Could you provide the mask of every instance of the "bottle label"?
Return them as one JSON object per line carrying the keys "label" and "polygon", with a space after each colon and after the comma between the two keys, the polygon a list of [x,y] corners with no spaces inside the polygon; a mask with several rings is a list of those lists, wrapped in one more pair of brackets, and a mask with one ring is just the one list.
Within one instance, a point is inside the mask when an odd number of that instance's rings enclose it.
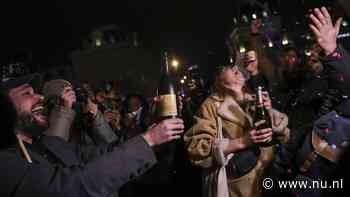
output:
{"label": "bottle label", "polygon": [[158,115],[162,117],[172,116],[176,116],[178,115],[177,113],[176,96],[175,94],[167,94],[165,95],[160,95],[160,99],[158,104],[159,108]]}

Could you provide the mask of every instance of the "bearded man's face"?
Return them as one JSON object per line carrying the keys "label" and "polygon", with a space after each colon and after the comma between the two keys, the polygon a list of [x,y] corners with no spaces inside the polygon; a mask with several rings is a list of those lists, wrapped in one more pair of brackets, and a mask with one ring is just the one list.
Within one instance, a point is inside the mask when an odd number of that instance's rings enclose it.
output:
{"label": "bearded man's face", "polygon": [[[47,127],[47,117],[43,115],[43,96],[36,94],[31,86],[27,84],[25,84],[18,87],[14,88],[9,91],[9,96],[16,108],[18,119],[17,128],[22,129],[27,128],[33,126]],[[26,132],[28,131],[23,131]]]}

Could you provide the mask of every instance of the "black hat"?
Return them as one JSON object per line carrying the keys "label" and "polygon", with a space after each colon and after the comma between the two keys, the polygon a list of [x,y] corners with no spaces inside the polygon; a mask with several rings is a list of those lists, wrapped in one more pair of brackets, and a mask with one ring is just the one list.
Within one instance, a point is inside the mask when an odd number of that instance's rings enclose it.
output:
{"label": "black hat", "polygon": [[32,89],[38,90],[40,87],[41,82],[41,78],[40,74],[36,73],[34,74],[32,74],[19,77],[6,80],[1,82],[0,85],[0,91],[4,92],[8,92],[9,90],[17,87],[24,84],[28,84],[32,86],[34,88]]}

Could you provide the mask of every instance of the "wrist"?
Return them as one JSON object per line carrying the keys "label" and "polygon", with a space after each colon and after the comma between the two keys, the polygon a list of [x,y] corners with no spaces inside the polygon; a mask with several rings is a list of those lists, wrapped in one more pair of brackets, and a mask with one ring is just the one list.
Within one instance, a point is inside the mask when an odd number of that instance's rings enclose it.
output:
{"label": "wrist", "polygon": [[251,143],[249,138],[248,136],[244,136],[236,139],[231,139],[228,144],[227,148],[224,149],[224,154],[227,155],[231,153],[237,152],[242,150],[245,149],[250,146]]}
{"label": "wrist", "polygon": [[246,135],[240,138],[240,145],[241,149],[243,149],[247,148],[252,145],[252,141],[250,139],[248,135]]}
{"label": "wrist", "polygon": [[330,47],[327,49],[325,49],[325,52],[326,56],[329,56],[336,52],[337,45],[335,44],[334,46]]}
{"label": "wrist", "polygon": [[156,144],[154,143],[151,135],[149,132],[147,132],[141,135],[147,143],[148,145],[152,147],[153,146]]}

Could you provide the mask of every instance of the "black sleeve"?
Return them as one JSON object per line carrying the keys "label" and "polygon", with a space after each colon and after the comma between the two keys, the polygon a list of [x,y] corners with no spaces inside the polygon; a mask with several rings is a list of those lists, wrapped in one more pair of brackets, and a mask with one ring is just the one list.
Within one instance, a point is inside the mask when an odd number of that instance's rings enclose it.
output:
{"label": "black sleeve", "polygon": [[325,58],[324,63],[325,63],[330,66],[338,72],[342,73],[347,76],[350,76],[350,56],[348,52],[341,46],[338,46],[335,52]]}
{"label": "black sleeve", "polygon": [[298,150],[302,145],[303,144],[306,137],[311,130],[307,126],[304,128],[300,128],[297,130],[291,130],[290,133],[290,138],[288,142],[284,144],[280,145],[276,154],[273,162],[270,168],[270,172],[272,176],[281,177],[285,176],[288,172],[289,167],[290,168],[294,168],[296,164],[295,161],[298,151]]}
{"label": "black sleeve", "polygon": [[[5,163],[0,164],[0,175],[2,178],[0,190],[1,196],[32,196],[43,197],[50,196],[54,197],[58,196],[62,196],[66,197],[71,196],[106,196],[118,190],[122,185],[138,176],[142,174],[157,162],[156,161],[153,151],[142,137],[135,137],[127,142],[100,156],[83,165],[66,168],[50,164],[46,160],[39,157],[34,163],[30,164],[21,159],[19,155],[12,155],[12,158],[1,158],[6,159]],[[36,155],[34,152],[32,155]]]}
{"label": "black sleeve", "polygon": [[116,134],[115,134],[113,130],[105,119],[100,111],[98,111],[94,119],[94,125],[92,129],[90,134],[92,139],[96,142],[97,145],[107,144],[118,140],[118,138]]}

